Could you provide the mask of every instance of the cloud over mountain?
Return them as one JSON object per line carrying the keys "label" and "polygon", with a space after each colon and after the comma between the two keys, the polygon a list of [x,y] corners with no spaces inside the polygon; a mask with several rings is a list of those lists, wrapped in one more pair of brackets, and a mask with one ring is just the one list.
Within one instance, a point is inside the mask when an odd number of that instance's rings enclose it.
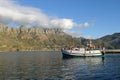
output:
{"label": "cloud over mountain", "polygon": [[74,27],[85,27],[89,26],[89,23],[88,22],[82,23],[79,24],[75,22],[71,19],[64,18],[60,19],[62,18],[54,18],[54,15],[53,17],[49,16],[46,14],[42,12],[43,11],[37,8],[25,6],[20,5],[18,1],[16,0],[0,0],[0,22],[9,23],[11,22],[17,24],[21,24],[25,25],[23,24],[27,25],[29,24],[38,25],[43,27],[52,28],[57,28],[68,29],[72,29]]}

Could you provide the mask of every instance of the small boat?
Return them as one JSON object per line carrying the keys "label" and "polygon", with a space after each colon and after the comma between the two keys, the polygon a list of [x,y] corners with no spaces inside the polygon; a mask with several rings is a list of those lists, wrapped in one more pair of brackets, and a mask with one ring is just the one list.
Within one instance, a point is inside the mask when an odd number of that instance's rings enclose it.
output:
{"label": "small boat", "polygon": [[61,49],[61,50],[63,57],[92,57],[103,56],[104,54],[104,52],[99,49],[93,48],[93,45],[90,43],[92,43],[90,40],[90,42],[87,47],[86,45],[86,48],[75,48],[63,49],[65,48]]}

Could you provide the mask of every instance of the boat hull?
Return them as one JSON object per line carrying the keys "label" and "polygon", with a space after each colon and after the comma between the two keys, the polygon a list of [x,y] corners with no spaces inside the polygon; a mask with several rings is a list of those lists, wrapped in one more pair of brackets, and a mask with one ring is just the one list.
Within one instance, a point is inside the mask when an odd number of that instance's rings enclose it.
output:
{"label": "boat hull", "polygon": [[101,52],[97,52],[95,53],[91,51],[92,52],[84,52],[86,53],[82,52],[75,52],[77,53],[73,52],[73,53],[69,51],[65,50],[63,50],[62,53],[63,57],[101,57],[99,56],[103,57],[104,55],[105,54]]}

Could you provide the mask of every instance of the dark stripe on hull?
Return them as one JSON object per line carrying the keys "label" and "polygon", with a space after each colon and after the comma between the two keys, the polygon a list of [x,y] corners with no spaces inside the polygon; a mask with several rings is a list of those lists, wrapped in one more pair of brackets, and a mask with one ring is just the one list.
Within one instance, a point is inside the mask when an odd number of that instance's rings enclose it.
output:
{"label": "dark stripe on hull", "polygon": [[83,55],[79,56],[75,55],[71,55],[63,53],[62,52],[63,58],[67,58],[71,57],[69,58],[76,57],[104,57],[104,54],[100,55],[92,56],[81,56]]}
{"label": "dark stripe on hull", "polygon": [[63,53],[62,52],[63,58],[69,58],[70,56],[70,58],[74,57],[74,56]]}

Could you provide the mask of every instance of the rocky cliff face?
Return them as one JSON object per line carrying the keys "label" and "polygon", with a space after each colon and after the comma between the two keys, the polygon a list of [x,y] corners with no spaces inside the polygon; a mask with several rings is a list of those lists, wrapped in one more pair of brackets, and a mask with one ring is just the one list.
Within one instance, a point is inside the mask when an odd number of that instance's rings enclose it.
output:
{"label": "rocky cliff face", "polygon": [[16,35],[16,37],[18,37],[22,39],[33,39],[37,37],[39,37],[39,38],[44,36],[45,37],[49,37],[49,35],[56,35],[57,33],[57,36],[61,35],[65,35],[65,34],[62,30],[57,28],[56,30],[56,28],[52,29],[48,28],[32,27],[28,28],[27,26],[22,25],[18,28],[15,28],[7,26],[1,23],[0,24],[0,32],[6,33],[8,35]]}
{"label": "rocky cliff face", "polygon": [[[71,38],[71,37],[72,36],[68,35],[61,30],[63,29],[53,28],[55,29],[47,28],[35,27],[35,26],[28,28],[27,26],[23,25],[22,25],[18,28],[6,26],[5,24],[0,23],[0,41],[3,41],[1,42],[0,43],[1,46],[6,45],[6,47],[11,48],[18,46],[20,48],[26,49],[24,48],[39,49],[48,48],[53,49],[55,47],[59,47],[65,44],[68,44],[64,42],[68,41],[67,40]],[[2,47],[1,49],[3,49]]]}

